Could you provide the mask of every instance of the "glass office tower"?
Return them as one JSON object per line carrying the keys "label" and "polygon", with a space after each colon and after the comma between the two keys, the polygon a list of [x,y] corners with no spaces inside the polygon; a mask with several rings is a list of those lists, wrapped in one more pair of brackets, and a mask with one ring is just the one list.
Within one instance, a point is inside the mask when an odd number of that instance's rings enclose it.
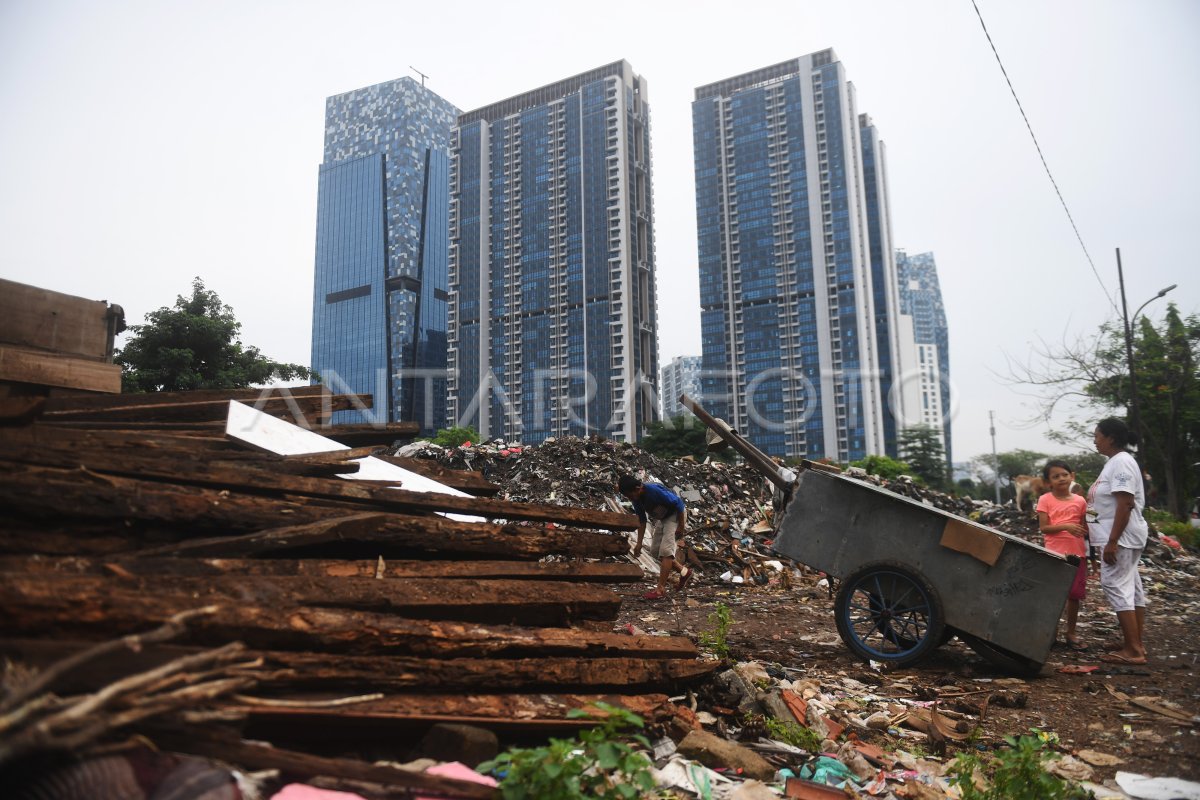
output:
{"label": "glass office tower", "polygon": [[[887,288],[892,249],[881,144],[870,121],[856,112],[854,91],[833,51],[826,50],[696,88],[693,113],[703,361],[702,393],[705,403],[763,450],[774,455],[847,461],[886,450],[887,379],[881,368],[881,347],[891,343],[886,306],[896,290]],[[882,291],[876,296],[876,272],[882,273]]]}
{"label": "glass office tower", "polygon": [[633,441],[656,413],[657,353],[655,274],[648,110],[645,81],[623,60],[461,115],[454,136],[451,170],[450,341],[449,415],[454,423],[473,426],[485,436],[536,443],[554,435],[595,433]]}
{"label": "glass office tower", "polygon": [[334,390],[372,394],[374,409],[336,412],[335,422],[417,421],[427,433],[445,425],[449,185],[449,144],[458,109],[411,78],[403,78],[327,98],[324,160],[319,171],[312,352],[312,366]]}
{"label": "glass office tower", "polygon": [[932,252],[910,255],[899,249],[895,255],[899,286],[900,313],[912,316],[912,337],[917,349],[917,370],[921,378],[916,382],[918,394],[909,415],[910,421],[924,423],[941,430],[947,461],[953,463],[951,455],[951,400],[948,329],[935,258]]}

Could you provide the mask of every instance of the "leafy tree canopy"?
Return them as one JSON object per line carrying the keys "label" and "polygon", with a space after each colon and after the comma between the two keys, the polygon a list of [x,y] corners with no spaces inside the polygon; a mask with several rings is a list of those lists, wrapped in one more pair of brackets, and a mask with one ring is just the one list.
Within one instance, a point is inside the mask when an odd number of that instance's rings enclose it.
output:
{"label": "leafy tree canopy", "polygon": [[[1166,495],[1167,508],[1181,520],[1200,488],[1200,475],[1193,465],[1200,462],[1200,315],[1182,316],[1175,304],[1169,304],[1161,324],[1156,325],[1145,315],[1133,321],[1132,342],[1142,441],[1137,458],[1154,477],[1155,488]],[[1053,439],[1090,448],[1092,431],[1099,418],[1123,415],[1132,406],[1133,396],[1123,325],[1117,322],[1104,325],[1096,335],[1053,346],[1043,343],[1027,365],[1010,365],[1012,382],[1033,387],[1040,401],[1039,418],[1047,421],[1060,405],[1077,402],[1082,413],[1058,429]]]}
{"label": "leafy tree canopy", "polygon": [[910,467],[913,474],[921,478],[931,487],[942,488],[948,483],[949,467],[940,437],[940,431],[932,426],[922,424],[904,429],[898,436],[898,448],[900,456]]}
{"label": "leafy tree canopy", "polygon": [[972,460],[973,471],[977,477],[991,480],[997,475],[1006,480],[1019,475],[1039,475],[1043,464],[1048,457],[1046,453],[1022,449],[981,455]]}
{"label": "leafy tree canopy", "polygon": [[652,421],[647,427],[647,432],[639,444],[642,449],[662,458],[673,459],[689,455],[702,460],[706,453],[705,426],[692,415],[681,415],[665,421]]}
{"label": "leafy tree canopy", "polygon": [[427,439],[433,443],[448,448],[458,447],[466,442],[475,443],[480,441],[480,434],[471,427],[462,427],[457,426],[438,430],[435,436]]}
{"label": "leafy tree canopy", "polygon": [[130,326],[132,335],[114,355],[114,362],[122,366],[122,390],[128,392],[174,391],[243,388],[277,381],[310,378],[314,374],[304,366],[273,361],[265,356],[255,347],[243,345],[239,339],[241,325],[234,316],[232,308],[222,302],[216,293],[206,289],[202,280],[198,276],[193,280],[191,297],[178,296],[174,307],[163,307],[147,314],[145,324]]}
{"label": "leafy tree canopy", "polygon": [[893,479],[906,474],[911,475],[915,473],[907,463],[889,457],[885,455],[876,455],[872,454],[863,459],[851,462],[849,466],[863,469],[869,474],[876,475],[884,479]]}

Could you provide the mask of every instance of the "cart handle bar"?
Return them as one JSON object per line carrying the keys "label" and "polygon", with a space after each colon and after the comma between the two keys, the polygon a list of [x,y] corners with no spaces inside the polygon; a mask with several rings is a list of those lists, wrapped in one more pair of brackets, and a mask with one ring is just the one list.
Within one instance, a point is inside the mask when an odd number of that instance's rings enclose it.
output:
{"label": "cart handle bar", "polygon": [[679,402],[690,411],[713,432],[742,455],[750,465],[778,487],[785,490],[789,489],[798,476],[790,469],[778,465],[768,456],[735,431],[725,422],[712,416],[686,394],[679,396]]}

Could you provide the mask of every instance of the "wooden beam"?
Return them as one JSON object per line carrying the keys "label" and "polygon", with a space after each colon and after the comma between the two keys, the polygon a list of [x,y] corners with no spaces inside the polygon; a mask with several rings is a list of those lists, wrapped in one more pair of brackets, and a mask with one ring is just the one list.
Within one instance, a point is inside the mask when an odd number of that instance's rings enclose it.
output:
{"label": "wooden beam", "polygon": [[48,400],[46,410],[53,413],[88,410],[102,410],[141,405],[155,405],[204,401],[224,401],[235,400],[253,405],[259,398],[283,397],[310,398],[332,393],[324,385],[298,385],[300,386],[237,389],[196,390],[173,392],[152,392],[102,396],[86,395],[53,397]]}
{"label": "wooden beam", "polygon": [[45,386],[62,387],[102,392],[118,393],[121,387],[121,369],[119,365],[99,361],[60,355],[9,345],[0,345],[0,380]]}
{"label": "wooden beam", "polygon": [[302,495],[360,505],[364,511],[375,510],[454,512],[515,520],[543,521],[614,530],[636,530],[638,518],[628,514],[560,506],[540,505],[466,496],[369,486],[353,481],[280,475],[251,465],[214,464],[197,461],[184,464],[125,453],[117,460],[108,452],[84,452],[78,449],[44,447],[32,448],[0,440],[0,458],[10,461],[56,467],[79,467],[98,473],[136,478],[146,478],[249,493]]}
{"label": "wooden beam", "polygon": [[[104,408],[89,408],[54,410],[45,413],[42,421],[54,423],[63,422],[184,422],[225,421],[228,409],[229,400],[213,399],[188,401],[174,400],[158,403],[140,403]],[[275,416],[315,418],[329,411],[349,410],[363,403],[368,409],[371,404],[371,395],[329,394],[319,394],[297,397],[293,395],[261,397],[246,403],[265,413]]]}
{"label": "wooden beam", "polygon": [[288,559],[185,558],[149,557],[107,559],[0,556],[0,573],[35,574],[118,575],[160,576],[261,575],[327,577],[359,577],[391,580],[415,578],[472,579],[502,578],[528,580],[567,580],[579,582],[638,583],[644,579],[641,566],[630,563],[602,563],[587,561],[534,562],[530,561],[473,561]]}
{"label": "wooden beam", "polygon": [[[410,579],[404,582],[402,591],[392,582],[359,577],[257,576],[251,581],[239,576],[218,575],[199,578],[176,576],[131,576],[118,582],[105,577],[65,575],[28,577],[8,574],[6,591],[23,591],[31,597],[39,582],[50,584],[62,600],[56,607],[81,615],[103,613],[103,603],[94,601],[105,593],[128,588],[161,604],[170,595],[181,595],[194,605],[219,605],[235,597],[239,604],[269,609],[302,606],[370,611],[407,618],[558,627],[585,620],[613,620],[620,609],[621,597],[599,586],[557,581],[537,583],[507,579],[469,580]],[[9,608],[0,612],[4,627],[10,630],[21,623],[13,619]]]}
{"label": "wooden beam", "polygon": [[308,426],[297,421],[301,426],[312,430],[327,438],[351,447],[372,446],[388,446],[397,440],[414,438],[421,431],[417,422],[392,422],[381,424],[365,424],[319,425]]}
{"label": "wooden beam", "polygon": [[75,356],[98,362],[108,360],[111,343],[109,328],[109,305],[104,301],[91,300],[0,278],[0,342],[42,351]]}
{"label": "wooden beam", "polygon": [[501,487],[489,481],[480,472],[447,468],[430,459],[375,455],[379,459],[432,479],[451,487],[475,496],[492,497],[499,493]]}

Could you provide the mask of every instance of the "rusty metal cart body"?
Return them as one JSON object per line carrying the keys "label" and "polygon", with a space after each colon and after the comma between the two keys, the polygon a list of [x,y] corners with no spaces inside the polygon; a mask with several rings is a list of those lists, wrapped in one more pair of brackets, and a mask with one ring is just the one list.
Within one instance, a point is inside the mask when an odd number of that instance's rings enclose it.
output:
{"label": "rusty metal cart body", "polygon": [[806,467],[795,477],[786,511],[778,527],[774,548],[781,554],[823,572],[841,583],[834,609],[839,632],[849,648],[862,657],[904,665],[917,660],[956,634],[982,655],[1016,672],[1035,672],[1048,657],[1077,564],[1030,543],[856,479]]}
{"label": "rusty metal cart body", "polygon": [[784,556],[821,571],[840,583],[834,610],[839,633],[848,647],[860,657],[903,666],[918,660],[956,635],[986,659],[1010,671],[1027,674],[1039,672],[1051,649],[1078,563],[1025,541],[845,475],[838,469],[806,461],[797,473],[764,454],[722,420],[713,417],[684,394],[678,399],[710,429],[709,448],[729,444],[776,487],[786,510],[777,524],[774,549]]}

